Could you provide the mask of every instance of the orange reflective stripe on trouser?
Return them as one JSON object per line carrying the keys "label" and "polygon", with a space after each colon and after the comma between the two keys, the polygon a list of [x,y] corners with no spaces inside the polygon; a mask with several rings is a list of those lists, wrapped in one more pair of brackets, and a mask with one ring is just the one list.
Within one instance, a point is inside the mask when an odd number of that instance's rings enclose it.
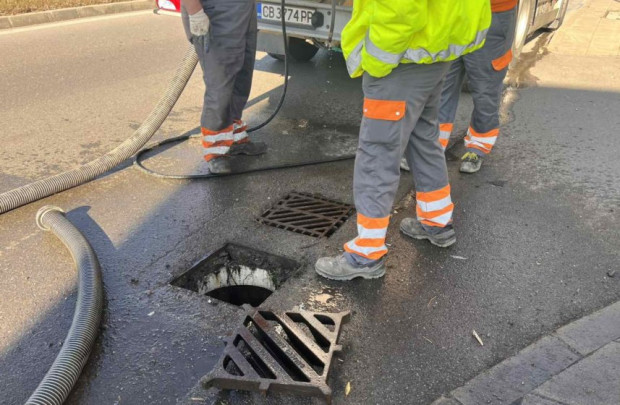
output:
{"label": "orange reflective stripe on trouser", "polygon": [[497,71],[500,71],[508,67],[508,66],[512,60],[513,55],[511,49],[509,49],[505,54],[493,60],[492,63],[493,68]]}
{"label": "orange reflective stripe on trouser", "polygon": [[443,150],[445,151],[449,143],[450,136],[453,129],[453,124],[451,123],[442,123],[439,125],[440,133],[439,138],[439,142],[441,145]]}
{"label": "orange reflective stripe on trouser", "polygon": [[244,143],[249,142],[248,134],[247,129],[247,125],[244,121],[240,120],[235,120],[233,126],[234,130],[233,131],[233,137],[234,143]]}
{"label": "orange reflective stripe on trouser", "polygon": [[385,245],[385,240],[387,229],[389,222],[389,217],[379,218],[370,218],[358,213],[357,218],[358,237],[346,243],[344,246],[345,251],[372,260],[378,260],[387,253],[387,248]]}
{"label": "orange reflective stripe on trouser", "polygon": [[517,5],[518,4],[518,0],[491,0],[491,9],[493,13],[500,12],[502,12],[514,9]]}
{"label": "orange reflective stripe on trouser", "polygon": [[232,125],[220,131],[212,131],[202,127],[202,143],[204,154],[204,159],[208,161],[214,158],[227,154],[234,142],[233,127]]}
{"label": "orange reflective stripe on trouser", "polygon": [[491,150],[496,141],[499,134],[499,128],[496,128],[490,131],[483,133],[476,132],[470,125],[467,134],[464,139],[466,149],[467,148],[471,148],[479,150],[487,154],[490,153]]}
{"label": "orange reflective stripe on trouser", "polygon": [[425,225],[439,227],[444,227],[451,222],[454,205],[452,202],[450,194],[450,185],[449,185],[437,190],[426,192],[416,192],[416,208],[418,220]]}

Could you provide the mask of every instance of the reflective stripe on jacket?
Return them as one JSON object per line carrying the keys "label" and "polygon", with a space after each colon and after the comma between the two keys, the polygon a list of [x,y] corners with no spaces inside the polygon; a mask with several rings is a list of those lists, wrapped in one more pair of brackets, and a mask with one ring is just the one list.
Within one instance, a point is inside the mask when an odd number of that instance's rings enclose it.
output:
{"label": "reflective stripe on jacket", "polygon": [[375,77],[385,77],[400,63],[413,63],[426,64],[453,60],[482,46],[491,21],[491,12],[489,0],[354,0],[352,18],[344,29],[342,35],[342,48],[346,59],[349,72],[352,77],[358,77],[365,71]]}

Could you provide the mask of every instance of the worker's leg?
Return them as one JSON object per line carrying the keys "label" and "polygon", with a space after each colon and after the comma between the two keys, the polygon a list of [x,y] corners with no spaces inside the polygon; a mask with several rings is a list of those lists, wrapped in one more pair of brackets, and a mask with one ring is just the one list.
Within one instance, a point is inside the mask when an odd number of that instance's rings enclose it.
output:
{"label": "worker's leg", "polygon": [[257,41],[257,28],[256,7],[253,5],[245,11],[244,18],[249,18],[248,29],[246,35],[245,47],[242,68],[237,74],[234,82],[232,98],[230,105],[230,115],[233,120],[233,129],[234,143],[229,152],[232,155],[242,154],[249,155],[258,155],[266,152],[267,148],[266,144],[262,142],[251,142],[247,132],[248,126],[246,122],[242,119],[243,112],[249,97],[251,91],[255,60]]}
{"label": "worker's leg", "polygon": [[249,19],[246,37],[242,68],[236,76],[234,84],[232,101],[230,105],[230,114],[233,120],[240,121],[251,91],[256,54],[257,38],[257,23],[256,8],[252,6],[247,11],[247,15],[243,17]]}
{"label": "worker's leg", "polygon": [[[318,273],[329,278],[347,280],[357,277],[374,278],[382,276],[385,272],[384,257],[387,252],[385,240],[390,213],[400,178],[399,164],[400,159],[426,103],[441,81],[448,68],[448,64],[418,65],[399,65],[388,77],[377,78],[364,74],[363,87],[365,97],[360,136],[354,171],[354,192],[357,215],[358,236],[344,245],[346,253],[341,257],[320,258],[315,267]],[[442,155],[436,132],[435,145],[437,152]]]}
{"label": "worker's leg", "polygon": [[[489,153],[493,147],[499,134],[499,110],[504,80],[512,55],[511,49],[513,40],[515,24],[515,9],[504,12],[492,14],[492,25],[489,29],[484,47],[477,51],[464,56],[463,59],[474,104],[474,109],[467,134],[465,138],[465,145],[473,163],[482,163],[478,159]],[[464,162],[464,166],[470,166],[468,162]],[[479,164],[473,164],[477,167],[475,171],[479,168]]]}
{"label": "worker's leg", "polygon": [[465,77],[465,70],[462,58],[459,58],[451,63],[450,68],[446,76],[441,93],[439,108],[439,126],[440,130],[439,141],[444,150],[447,148],[455,119],[460,95],[464,77]]}
{"label": "worker's leg", "polygon": [[412,133],[406,148],[405,155],[410,165],[415,182],[417,219],[407,218],[401,222],[400,228],[403,233],[416,239],[427,239],[432,243],[441,247],[447,247],[454,243],[456,239],[452,224],[452,214],[454,206],[451,199],[449,182],[443,146],[438,143],[439,134],[438,113],[443,83],[439,82],[430,95]]}
{"label": "worker's leg", "polygon": [[[196,49],[203,72],[203,77],[206,87],[201,122],[203,138],[204,157],[209,163],[209,167],[212,172],[220,173],[229,172],[230,168],[226,159],[219,159],[227,155],[234,140],[233,117],[231,113],[236,76],[244,67],[244,58],[246,50],[246,39],[251,23],[255,21],[252,17],[255,13],[254,0],[203,0],[203,6],[210,20],[210,32],[203,37],[189,37]],[[184,25],[187,33],[187,20],[184,16]]]}

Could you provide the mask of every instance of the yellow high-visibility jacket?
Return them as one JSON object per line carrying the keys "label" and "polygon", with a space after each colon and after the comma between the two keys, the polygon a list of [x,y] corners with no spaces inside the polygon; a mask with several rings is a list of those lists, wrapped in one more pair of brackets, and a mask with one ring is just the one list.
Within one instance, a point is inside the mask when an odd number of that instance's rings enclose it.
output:
{"label": "yellow high-visibility jacket", "polygon": [[342,32],[342,49],[347,62],[348,71],[352,77],[359,77],[364,71],[375,77],[384,77],[401,63],[413,63],[426,64],[453,60],[464,54],[469,53],[483,46],[487,31],[491,22],[491,10],[489,0],[354,0],[352,18]]}

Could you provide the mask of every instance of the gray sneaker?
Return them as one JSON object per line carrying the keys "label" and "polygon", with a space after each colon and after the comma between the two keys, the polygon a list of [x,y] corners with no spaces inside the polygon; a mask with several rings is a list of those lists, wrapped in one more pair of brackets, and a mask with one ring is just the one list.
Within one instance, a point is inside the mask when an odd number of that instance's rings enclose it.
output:
{"label": "gray sneaker", "polygon": [[230,155],[248,155],[252,156],[264,154],[267,150],[266,144],[262,142],[249,142],[232,144],[228,153]]}
{"label": "gray sneaker", "polygon": [[410,168],[408,164],[406,159],[403,157],[401,160],[400,164],[400,168],[405,171],[410,171]]}
{"label": "gray sneaker", "polygon": [[419,221],[414,218],[404,218],[400,224],[400,229],[402,233],[410,237],[418,240],[427,239],[434,245],[444,248],[450,246],[456,242],[456,234],[451,224],[444,228],[434,228],[431,230],[427,230]]}
{"label": "gray sneaker", "polygon": [[474,173],[480,170],[482,163],[482,158],[473,152],[466,152],[461,159],[462,161],[460,168],[460,172],[465,173]]}
{"label": "gray sneaker", "polygon": [[347,281],[359,277],[366,279],[373,279],[382,277],[385,273],[385,258],[382,258],[375,262],[367,266],[355,266],[350,264],[343,255],[333,257],[323,257],[318,259],[315,265],[315,269],[318,274],[326,278],[333,280]]}
{"label": "gray sneaker", "polygon": [[210,173],[215,174],[226,174],[231,173],[230,160],[227,156],[223,156],[221,157],[213,158],[207,162]]}

